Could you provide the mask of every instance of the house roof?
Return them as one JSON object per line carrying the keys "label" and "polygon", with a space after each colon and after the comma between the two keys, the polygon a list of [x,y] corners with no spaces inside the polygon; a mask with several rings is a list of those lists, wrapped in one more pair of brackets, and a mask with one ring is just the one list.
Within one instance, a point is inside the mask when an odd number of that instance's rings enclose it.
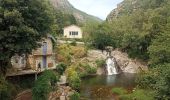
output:
{"label": "house roof", "polygon": [[63,28],[63,29],[73,26],[80,28],[80,27],[74,24],[67,26]]}

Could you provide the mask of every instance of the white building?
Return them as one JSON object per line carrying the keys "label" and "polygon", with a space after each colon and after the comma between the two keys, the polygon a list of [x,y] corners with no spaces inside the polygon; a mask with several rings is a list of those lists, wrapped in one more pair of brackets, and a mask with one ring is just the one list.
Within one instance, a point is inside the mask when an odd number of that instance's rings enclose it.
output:
{"label": "white building", "polygon": [[71,25],[64,28],[64,37],[68,38],[72,38],[70,39],[75,38],[81,39],[83,37],[83,33],[80,27],[79,27],[75,25]]}

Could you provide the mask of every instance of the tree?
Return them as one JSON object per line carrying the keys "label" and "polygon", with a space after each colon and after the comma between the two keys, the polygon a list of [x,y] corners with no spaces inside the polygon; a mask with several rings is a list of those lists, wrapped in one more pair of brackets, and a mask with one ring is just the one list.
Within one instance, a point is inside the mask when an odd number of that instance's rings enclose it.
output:
{"label": "tree", "polygon": [[91,40],[94,47],[96,47],[98,49],[104,50],[106,46],[111,46],[115,47],[115,44],[113,39],[111,33],[110,27],[106,24],[105,23],[103,24],[98,26],[98,27],[92,34],[92,40]]}
{"label": "tree", "polygon": [[0,0],[0,72],[5,74],[7,66],[10,66],[10,58],[16,54],[22,55],[20,54],[27,54],[31,53],[33,49],[35,49],[39,46],[38,42],[42,40],[42,36],[43,37],[47,36],[45,35],[50,32],[50,27],[53,22],[53,18],[51,12],[51,11],[48,5],[49,3],[45,0],[26,0],[28,1],[22,0]]}
{"label": "tree", "polygon": [[33,93],[33,100],[48,100],[48,94],[52,91],[53,87],[55,87],[56,82],[59,80],[59,76],[54,73],[53,71],[47,70],[45,71],[44,71],[42,75],[40,77],[39,76],[37,81],[36,81],[32,91]]}

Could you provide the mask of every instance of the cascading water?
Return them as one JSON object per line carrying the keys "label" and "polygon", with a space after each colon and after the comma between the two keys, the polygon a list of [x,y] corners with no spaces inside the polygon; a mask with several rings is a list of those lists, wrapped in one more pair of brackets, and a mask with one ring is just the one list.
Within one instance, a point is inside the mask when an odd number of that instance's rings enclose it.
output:
{"label": "cascading water", "polygon": [[118,74],[118,69],[117,68],[115,59],[112,57],[108,57],[106,60],[106,64],[107,74],[110,75]]}

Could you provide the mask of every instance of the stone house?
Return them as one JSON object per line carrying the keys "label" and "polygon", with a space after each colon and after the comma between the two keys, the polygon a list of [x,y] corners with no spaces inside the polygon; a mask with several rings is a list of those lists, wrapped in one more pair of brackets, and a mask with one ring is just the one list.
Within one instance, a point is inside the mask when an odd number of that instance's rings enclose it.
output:
{"label": "stone house", "polygon": [[[53,43],[57,42],[56,41],[51,35],[48,35],[46,39],[45,37],[42,42],[41,40],[41,47],[37,48],[37,49],[32,51],[32,54],[28,55],[28,58],[26,62],[25,55],[24,56],[20,56],[16,55],[17,56],[12,57],[11,61],[14,68],[21,69],[33,69],[33,70],[53,68],[55,67],[55,56]],[[29,66],[29,68],[26,68],[26,63],[28,64],[27,67]]]}
{"label": "stone house", "polygon": [[81,39],[83,37],[83,33],[80,27],[75,25],[71,25],[64,28],[64,37],[66,38],[75,39],[73,38]]}

